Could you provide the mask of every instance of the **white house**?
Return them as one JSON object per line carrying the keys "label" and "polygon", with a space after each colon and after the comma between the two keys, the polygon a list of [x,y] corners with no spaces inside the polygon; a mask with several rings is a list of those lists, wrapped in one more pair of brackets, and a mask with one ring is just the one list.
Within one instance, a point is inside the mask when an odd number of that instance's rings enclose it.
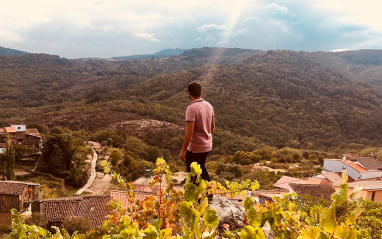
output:
{"label": "white house", "polygon": [[348,175],[355,180],[382,177],[382,171],[379,170],[382,166],[376,159],[372,158],[359,158],[351,160],[345,159],[324,159],[323,171],[328,172],[341,172],[345,169]]}

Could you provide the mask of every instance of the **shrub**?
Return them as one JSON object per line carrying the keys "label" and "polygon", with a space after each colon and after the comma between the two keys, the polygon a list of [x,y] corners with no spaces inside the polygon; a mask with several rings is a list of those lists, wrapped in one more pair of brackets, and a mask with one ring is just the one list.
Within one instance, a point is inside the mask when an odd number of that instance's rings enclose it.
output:
{"label": "shrub", "polygon": [[39,213],[32,213],[31,217],[27,218],[25,221],[26,224],[31,225],[35,225],[46,229],[48,222],[43,214]]}
{"label": "shrub", "polygon": [[76,231],[78,231],[78,233],[84,233],[90,229],[90,220],[85,219],[78,217],[79,218],[75,218],[70,221],[64,221],[61,226],[63,228],[69,233],[72,234]]}

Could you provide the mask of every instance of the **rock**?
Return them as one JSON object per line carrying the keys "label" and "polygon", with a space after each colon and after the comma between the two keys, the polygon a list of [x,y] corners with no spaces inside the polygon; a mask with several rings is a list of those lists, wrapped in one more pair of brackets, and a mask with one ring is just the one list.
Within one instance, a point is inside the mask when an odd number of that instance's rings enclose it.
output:
{"label": "rock", "polygon": [[268,221],[267,221],[263,227],[262,226],[262,231],[264,232],[266,239],[274,239],[276,235],[274,231],[272,231],[271,227]]}
{"label": "rock", "polygon": [[243,218],[244,208],[238,205],[224,197],[218,195],[214,195],[212,201],[209,203],[210,207],[211,207],[217,211],[220,218],[218,229],[220,231],[224,231],[224,224],[228,224],[230,229],[233,230],[244,226],[243,222]]}

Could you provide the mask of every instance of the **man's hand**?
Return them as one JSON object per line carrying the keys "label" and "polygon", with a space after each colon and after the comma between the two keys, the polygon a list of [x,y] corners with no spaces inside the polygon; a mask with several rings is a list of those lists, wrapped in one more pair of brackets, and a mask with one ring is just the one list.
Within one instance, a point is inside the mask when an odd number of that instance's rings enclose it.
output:
{"label": "man's hand", "polygon": [[181,151],[181,153],[179,155],[180,160],[185,161],[185,157],[186,153],[185,151]]}

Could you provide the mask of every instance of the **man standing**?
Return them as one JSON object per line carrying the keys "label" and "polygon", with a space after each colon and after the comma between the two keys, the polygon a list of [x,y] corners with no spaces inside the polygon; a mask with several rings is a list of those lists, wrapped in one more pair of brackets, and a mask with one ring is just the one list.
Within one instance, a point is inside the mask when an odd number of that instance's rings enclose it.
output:
{"label": "man standing", "polygon": [[188,85],[188,93],[191,104],[187,107],[186,114],[186,118],[187,126],[183,146],[179,156],[182,161],[186,161],[187,168],[187,172],[191,171],[190,166],[192,162],[197,162],[200,166],[202,170],[201,178],[210,182],[210,178],[207,170],[205,166],[206,159],[209,153],[212,149],[212,135],[214,132],[215,125],[214,118],[214,110],[211,104],[201,98],[202,86],[197,82],[193,82]]}

